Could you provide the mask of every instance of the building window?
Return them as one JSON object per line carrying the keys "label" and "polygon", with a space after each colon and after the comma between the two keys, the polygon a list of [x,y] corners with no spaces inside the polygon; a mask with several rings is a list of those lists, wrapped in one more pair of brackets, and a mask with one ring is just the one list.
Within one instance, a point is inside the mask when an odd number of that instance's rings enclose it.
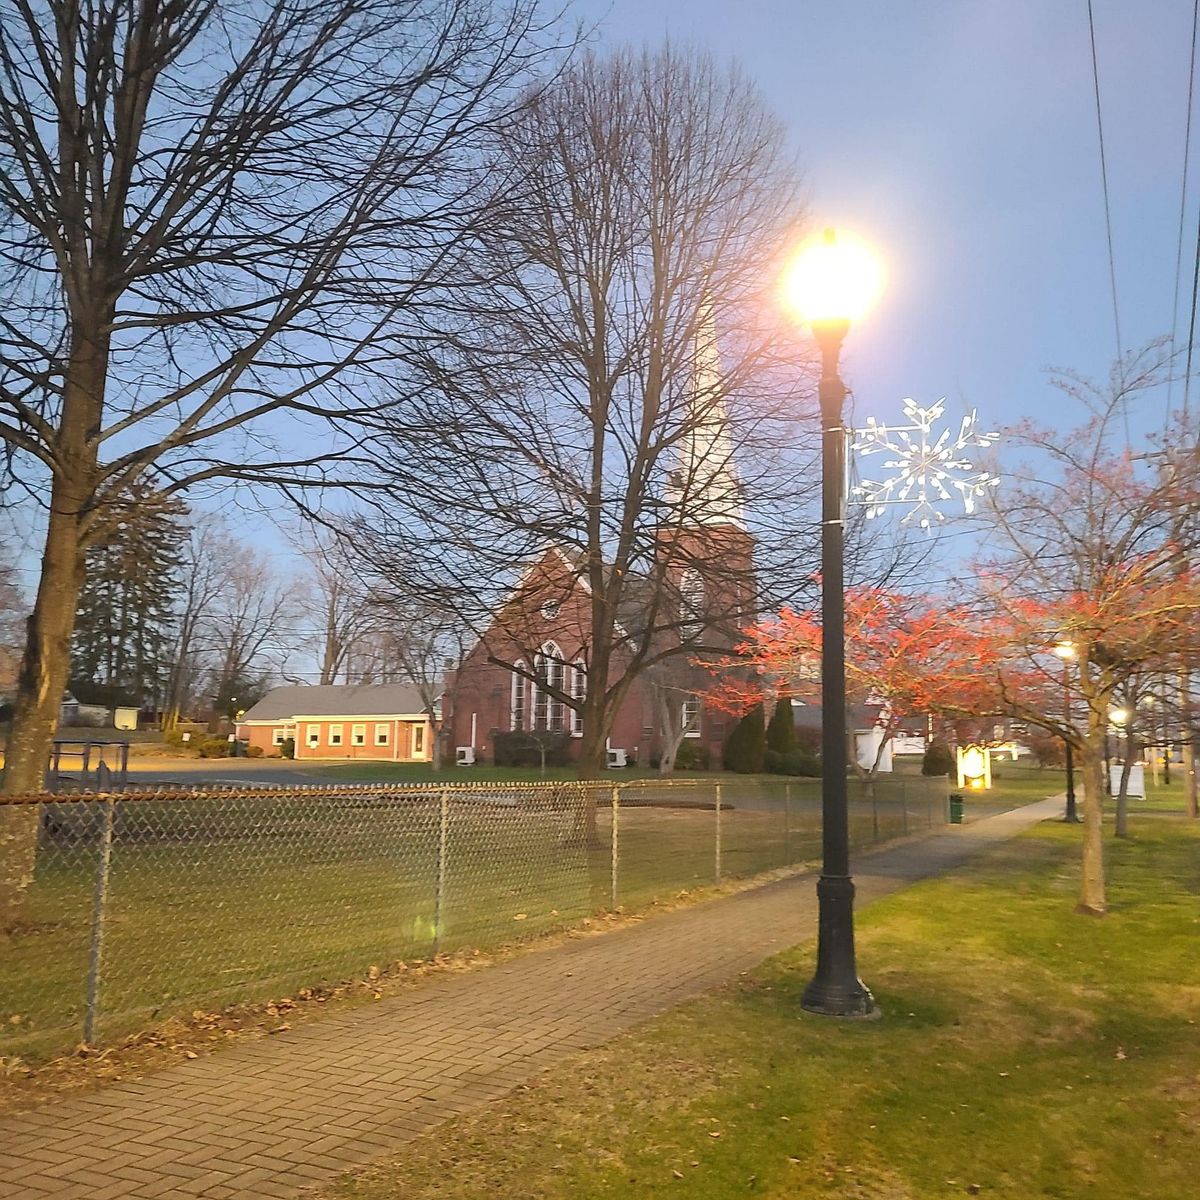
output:
{"label": "building window", "polygon": [[681,712],[681,719],[685,738],[698,738],[702,735],[700,725],[702,709],[702,703],[700,697],[695,695],[690,695],[684,701]]}
{"label": "building window", "polygon": [[585,665],[582,660],[576,660],[573,668],[572,683],[572,697],[576,703],[571,715],[571,732],[573,737],[582,737],[583,731],[583,721],[582,706],[586,697],[587,685],[587,678]]}
{"label": "building window", "polygon": [[560,606],[557,601],[549,600],[542,604],[540,610],[543,617],[548,620],[552,620],[556,619],[560,611]]}
{"label": "building window", "polygon": [[339,724],[334,724],[329,726],[329,742],[330,746],[341,746],[343,743],[343,725]]}
{"label": "building window", "polygon": [[696,636],[703,627],[705,606],[705,585],[701,573],[692,567],[682,574],[679,585],[680,601],[679,623],[681,637],[688,638]]}
{"label": "building window", "polygon": [[[562,700],[552,695],[549,702],[549,730],[553,732],[562,732],[565,727],[565,715],[566,705]],[[566,666],[560,659],[549,661],[547,678],[549,687],[561,692],[565,689],[565,676]]]}
{"label": "building window", "polygon": [[366,726],[357,724],[352,727],[352,745],[358,747],[366,746]]}
{"label": "building window", "polygon": [[523,675],[517,673],[518,669],[523,669],[524,665],[523,661],[518,661],[512,674],[510,708],[510,729],[516,731],[524,730],[526,719],[526,680]]}
{"label": "building window", "polygon": [[565,712],[567,707],[563,700],[551,695],[549,689],[553,688],[563,694],[566,690],[566,674],[567,664],[563,661],[559,647],[554,642],[548,642],[542,648],[535,665],[535,673],[539,682],[533,689],[533,728],[540,731],[561,732],[566,729]]}
{"label": "building window", "polygon": [[284,727],[280,726],[274,728],[272,738],[272,744],[275,746],[281,746],[285,740],[285,736]]}
{"label": "building window", "polygon": [[306,744],[310,747],[315,747],[319,745],[320,739],[320,725],[308,725],[306,728]]}
{"label": "building window", "polygon": [[425,742],[425,729],[424,725],[414,725],[412,728],[412,754],[414,757],[423,755]]}
{"label": "building window", "polygon": [[381,747],[389,745],[389,726],[385,723],[375,724],[375,746]]}

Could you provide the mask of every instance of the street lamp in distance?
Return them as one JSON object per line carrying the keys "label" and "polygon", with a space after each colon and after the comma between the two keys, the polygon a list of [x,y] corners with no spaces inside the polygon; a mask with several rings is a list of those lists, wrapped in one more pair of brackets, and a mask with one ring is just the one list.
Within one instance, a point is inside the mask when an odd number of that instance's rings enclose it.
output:
{"label": "street lamp in distance", "polygon": [[[1069,734],[1064,733],[1066,768],[1066,807],[1063,821],[1069,823],[1079,823],[1074,782],[1073,757],[1073,747]],[[1069,664],[1078,656],[1073,642],[1062,640],[1053,647],[1054,653],[1063,661],[1064,720],[1066,727],[1070,727],[1071,711]]]}
{"label": "street lamp in distance", "polygon": [[1120,732],[1124,739],[1123,745],[1118,743],[1119,747],[1122,751],[1122,763],[1128,759],[1129,755],[1127,726],[1130,718],[1130,712],[1122,706],[1111,707],[1108,713],[1108,724],[1105,731],[1105,752],[1106,790],[1109,796],[1114,795],[1112,780],[1112,768],[1109,741],[1109,733],[1112,728],[1117,728]]}
{"label": "street lamp in distance", "polygon": [[847,433],[843,412],[846,389],[839,375],[840,350],[851,323],[866,311],[881,289],[882,273],[877,259],[863,243],[829,229],[802,249],[784,275],[784,301],[800,322],[810,326],[822,355],[822,368],[818,391],[822,432],[822,649],[821,672],[822,718],[822,871],[817,886],[819,911],[817,969],[802,998],[803,1009],[823,1015],[858,1018],[879,1015],[873,996],[857,975],[853,921],[854,888],[849,865],[845,660],[844,542],[845,538]]}

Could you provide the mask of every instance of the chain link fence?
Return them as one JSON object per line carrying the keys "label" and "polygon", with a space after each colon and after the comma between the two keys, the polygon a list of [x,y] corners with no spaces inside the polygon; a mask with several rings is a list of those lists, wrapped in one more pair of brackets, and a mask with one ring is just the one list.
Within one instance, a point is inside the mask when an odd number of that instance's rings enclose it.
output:
{"label": "chain link fence", "polygon": [[[820,856],[820,780],[722,779],[707,780],[450,786],[376,786],[204,791],[0,800],[0,816],[36,837],[32,877],[14,933],[0,937],[0,1056],[50,1055],[79,1042],[104,1043],[175,1016],[250,1001],[259,1002],[443,952],[496,947],[576,924],[587,915],[640,907],[722,882],[817,860]],[[851,781],[851,843],[860,847],[945,823],[946,780]]]}

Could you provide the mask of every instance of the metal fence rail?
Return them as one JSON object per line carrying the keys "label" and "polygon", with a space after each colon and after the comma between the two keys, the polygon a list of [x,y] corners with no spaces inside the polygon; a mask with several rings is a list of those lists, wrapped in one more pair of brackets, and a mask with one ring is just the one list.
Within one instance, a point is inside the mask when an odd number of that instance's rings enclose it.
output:
{"label": "metal fence rail", "polygon": [[[706,886],[817,859],[820,852],[820,781],[719,779],[707,780],[452,786],[438,785],[206,790],[0,800],[10,819],[20,813],[37,836],[34,870],[17,933],[0,940],[0,1056],[53,1054],[77,1042],[102,1043],[174,1016],[246,1001],[264,1001],[401,962],[466,948],[485,949],[537,936],[607,909],[640,907]],[[945,780],[851,781],[851,837],[860,847],[946,822]]]}

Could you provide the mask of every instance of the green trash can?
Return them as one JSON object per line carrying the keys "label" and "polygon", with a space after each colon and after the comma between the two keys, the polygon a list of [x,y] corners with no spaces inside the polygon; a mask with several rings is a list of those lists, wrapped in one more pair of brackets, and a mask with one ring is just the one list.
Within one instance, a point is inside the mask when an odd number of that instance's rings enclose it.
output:
{"label": "green trash can", "polygon": [[964,799],[962,793],[951,793],[949,796],[949,822],[952,824],[963,824]]}

